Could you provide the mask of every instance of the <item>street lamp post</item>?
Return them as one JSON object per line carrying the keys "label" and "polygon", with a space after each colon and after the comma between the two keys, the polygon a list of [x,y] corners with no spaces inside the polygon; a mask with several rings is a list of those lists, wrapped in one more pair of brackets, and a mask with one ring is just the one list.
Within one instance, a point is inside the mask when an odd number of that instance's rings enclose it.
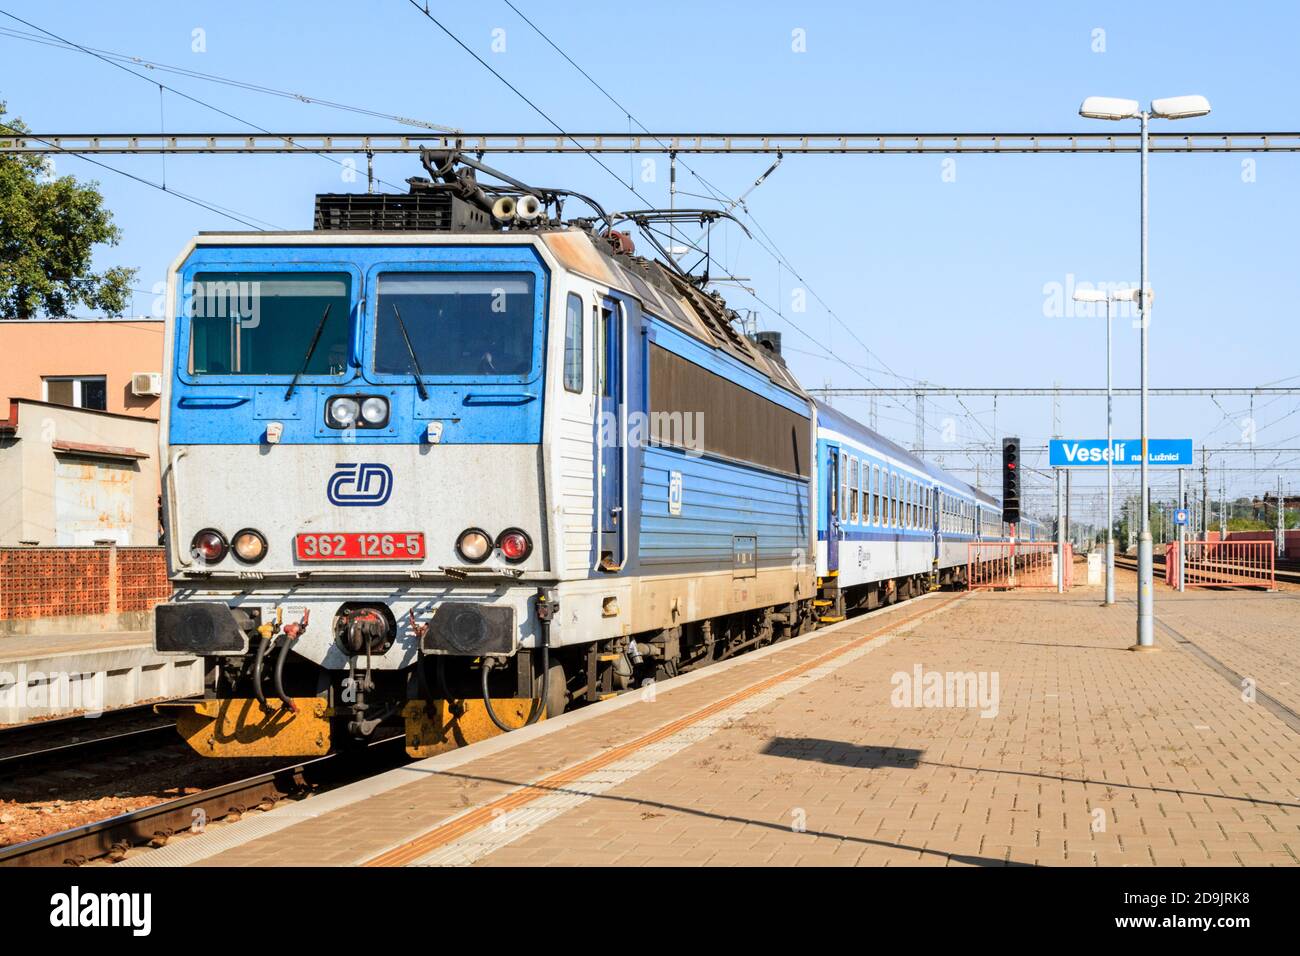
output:
{"label": "street lamp post", "polygon": [[1140,320],[1140,449],[1141,518],[1138,548],[1137,642],[1133,649],[1149,650],[1154,648],[1152,544],[1149,513],[1148,457],[1148,405],[1147,382],[1148,358],[1149,295],[1147,290],[1148,126],[1151,117],[1173,120],[1203,116],[1210,112],[1210,105],[1205,97],[1197,95],[1152,100],[1149,110],[1143,110],[1137,101],[1107,97],[1087,97],[1078,111],[1085,118],[1112,120],[1138,119],[1140,123],[1140,273],[1138,289]]}

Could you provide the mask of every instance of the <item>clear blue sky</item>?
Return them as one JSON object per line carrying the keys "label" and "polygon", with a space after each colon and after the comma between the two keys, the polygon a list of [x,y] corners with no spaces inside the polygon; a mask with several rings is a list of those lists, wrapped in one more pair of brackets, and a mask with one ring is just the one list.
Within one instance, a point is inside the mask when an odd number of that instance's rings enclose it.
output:
{"label": "clear blue sky", "polygon": [[[516,5],[653,131],[1078,131],[1121,128],[1078,118],[1079,101],[1091,93],[1140,98],[1202,92],[1214,105],[1211,117],[1157,127],[1172,130],[1292,131],[1300,129],[1299,11],[1289,4],[1261,3],[1165,3],[879,3],[619,4],[516,1]],[[806,313],[789,311],[795,278],[732,227],[714,238],[726,264],[812,339],[763,308],[763,324],[784,332],[791,365],[809,386],[929,383],[976,386],[1104,385],[1104,340],[1101,320],[1044,315],[1045,286],[1068,280],[1135,284],[1138,270],[1138,164],[1129,156],[961,156],[948,183],[940,156],[792,157],[747,201],[754,217],[816,293],[876,353],[870,356],[811,296]],[[470,130],[545,131],[546,122],[404,0],[297,3],[61,3],[0,0],[0,8],[88,46]],[[1296,317],[1300,156],[1257,156],[1253,183],[1243,181],[1242,155],[1155,156],[1151,168],[1152,385],[1298,383]],[[37,132],[157,131],[161,121],[158,89],[87,55],[0,36],[0,97]],[[441,20],[568,130],[627,130],[629,120],[499,0],[432,6]],[[164,168],[169,186],[288,228],[310,228],[313,194],[365,187],[341,182],[338,165],[308,155],[271,157],[168,157]],[[59,157],[57,172],[98,179],[125,237],[97,261],[141,267],[137,287],[149,291],[193,232],[229,227],[221,217],[72,157]],[[165,74],[164,82],[274,131],[386,131],[402,128],[390,122]],[[1152,433],[1220,446],[1240,442],[1249,400],[1152,399]],[[489,157],[521,178],[571,186],[624,209],[641,202],[588,157]],[[926,444],[986,442],[995,426],[990,398],[930,403]],[[1002,398],[995,431],[1042,443],[1053,431],[1052,400]],[[1257,445],[1300,447],[1300,398],[1256,401]],[[745,190],[769,158],[687,157],[686,162],[732,197]],[[241,131],[248,127],[168,93],[162,106],[169,131]],[[1104,435],[1104,400],[1062,399],[1060,433],[1078,437]],[[1125,321],[1116,321],[1116,384],[1137,385],[1138,333]],[[880,429],[910,445],[915,431],[910,400],[903,407],[880,402]],[[1230,492],[1245,494],[1276,486],[1276,471],[1228,474]],[[378,159],[378,176],[394,184],[421,171],[413,156]],[[159,181],[165,165],[159,157],[105,157],[106,162]],[[1118,435],[1137,433],[1137,400],[1122,399],[1115,410]],[[1277,455],[1212,457],[1212,467],[1267,466]],[[636,185],[647,198],[667,205],[666,162],[655,183]],[[624,180],[640,169],[623,156],[608,159]],[[806,30],[806,53],[791,50],[794,29]],[[743,291],[727,293],[738,309],[757,305]],[[505,29],[505,52],[491,51],[495,28]],[[838,403],[866,420],[866,401]],[[193,52],[194,29],[203,29],[206,52]],[[148,313],[153,296],[142,294],[133,310]],[[684,170],[681,189],[704,192]],[[1278,460],[1300,468],[1300,452]],[[28,30],[0,16],[0,28]],[[1285,476],[1300,488],[1300,469]]]}

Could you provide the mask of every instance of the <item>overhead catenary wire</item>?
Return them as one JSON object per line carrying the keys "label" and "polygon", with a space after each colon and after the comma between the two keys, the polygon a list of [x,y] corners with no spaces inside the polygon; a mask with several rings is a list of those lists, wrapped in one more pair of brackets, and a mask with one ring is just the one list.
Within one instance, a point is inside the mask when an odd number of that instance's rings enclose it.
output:
{"label": "overhead catenary wire", "polygon": [[[91,157],[73,153],[81,160],[156,189],[259,231],[265,231],[265,227],[280,230],[284,228],[275,224],[197,197],[111,165]],[[17,129],[9,124],[0,123],[0,128],[15,134],[50,145],[56,152],[65,152],[37,136]],[[263,225],[256,225],[259,221]]]}
{"label": "overhead catenary wire", "polygon": [[249,81],[162,63],[148,58],[58,40],[9,28],[0,27],[0,35],[61,49],[77,52],[90,51],[106,58],[137,65],[152,71],[163,72],[261,94],[294,100],[306,104],[388,120],[399,124],[453,134],[460,133],[459,129],[412,117],[347,104],[293,91],[280,89]]}
{"label": "overhead catenary wire", "polygon": [[[166,90],[180,97],[267,135],[276,136],[269,130],[249,120],[177,88],[162,83],[151,77],[99,53],[92,49],[53,32],[4,10],[0,10],[0,14],[35,30],[150,84]],[[288,136],[279,136],[283,141],[306,154],[318,156],[322,159],[342,168],[349,168],[346,163],[324,153],[295,143]],[[376,178],[379,182],[401,191],[401,186]]]}
{"label": "overhead catenary wire", "polygon": [[620,175],[604,162],[594,153],[582,147],[578,140],[570,135],[563,127],[513,83],[493,67],[430,12],[427,2],[423,5],[415,0],[407,0],[410,4],[502,83],[565,138],[582,149],[585,154],[619,184],[630,191],[647,206],[652,205],[632,185],[623,181]]}
{"label": "overhead catenary wire", "polygon": [[[778,265],[778,282],[780,269],[783,265],[812,295],[838,325],[844,328],[867,355],[875,358],[887,374],[899,381],[909,381],[896,372],[876,353],[857,334],[824,300],[781,250],[747,206],[745,199],[769,177],[782,161],[782,154],[778,153],[777,159],[758,176],[745,192],[733,199],[684,161],[673,158],[708,191],[712,200],[725,203],[729,210],[739,208],[764,238],[754,240]],[[632,123],[671,153],[670,147],[648,129],[632,111],[564,50],[511,0],[502,1],[545,42],[577,71]],[[957,399],[973,421],[974,416],[962,401]],[[706,234],[711,231],[714,223],[708,223]],[[781,314],[783,320],[793,325],[790,319]],[[987,426],[977,421],[981,428],[988,432]],[[729,269],[727,274],[734,274],[734,269]],[[894,403],[902,410],[902,404]]]}

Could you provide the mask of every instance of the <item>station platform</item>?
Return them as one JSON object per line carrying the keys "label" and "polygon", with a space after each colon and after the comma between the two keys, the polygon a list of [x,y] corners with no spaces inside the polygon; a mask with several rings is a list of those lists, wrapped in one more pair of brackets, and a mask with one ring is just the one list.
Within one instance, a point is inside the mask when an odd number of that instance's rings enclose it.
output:
{"label": "station platform", "polygon": [[1300,592],[1157,593],[1158,653],[1132,653],[1134,575],[1120,579],[1118,607],[1100,607],[1100,591],[936,593],[456,751],[411,764],[342,788],[175,838],[159,849],[134,851],[120,866],[537,865],[1296,865],[1300,860],[1300,731],[1294,622]]}
{"label": "station platform", "polygon": [[10,636],[0,638],[0,725],[18,724],[44,718],[83,713],[92,715],[153,700],[200,694],[203,688],[202,662],[194,657],[156,655],[150,631],[101,632]]}

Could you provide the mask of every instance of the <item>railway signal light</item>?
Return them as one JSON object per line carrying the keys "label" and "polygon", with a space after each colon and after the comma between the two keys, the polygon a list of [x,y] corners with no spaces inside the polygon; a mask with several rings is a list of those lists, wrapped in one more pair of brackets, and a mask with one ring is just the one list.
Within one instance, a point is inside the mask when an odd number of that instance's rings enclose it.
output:
{"label": "railway signal light", "polygon": [[1003,522],[1009,524],[1019,524],[1021,491],[1020,480],[1020,442],[1018,438],[1004,438],[1002,452],[1002,469],[1003,483],[1002,498]]}

